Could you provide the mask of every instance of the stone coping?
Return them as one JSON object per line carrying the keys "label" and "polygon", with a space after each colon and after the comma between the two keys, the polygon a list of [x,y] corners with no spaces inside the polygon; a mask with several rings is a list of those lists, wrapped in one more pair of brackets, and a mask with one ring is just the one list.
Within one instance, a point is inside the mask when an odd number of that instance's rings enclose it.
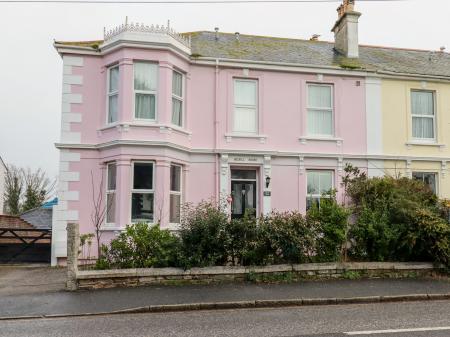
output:
{"label": "stone coping", "polygon": [[435,270],[434,263],[419,262],[345,262],[343,263],[314,263],[290,265],[252,266],[243,267],[241,266],[220,266],[200,268],[193,268],[188,270],[184,270],[180,268],[149,268],[127,269],[97,270],[77,271],[76,276],[77,280],[82,280],[112,278],[154,277],[177,276],[216,275],[243,275],[253,273],[264,274],[290,272],[314,272],[327,270],[331,271],[335,270],[344,271],[381,270],[388,270],[392,271],[399,270],[420,270],[424,271],[429,270]]}

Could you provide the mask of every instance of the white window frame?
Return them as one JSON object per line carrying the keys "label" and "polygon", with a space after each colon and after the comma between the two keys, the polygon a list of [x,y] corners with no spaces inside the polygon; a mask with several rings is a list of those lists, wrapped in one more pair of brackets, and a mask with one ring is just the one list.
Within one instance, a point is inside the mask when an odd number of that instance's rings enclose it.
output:
{"label": "white window frame", "polygon": [[[106,164],[106,196],[105,203],[106,207],[105,220],[105,224],[107,227],[111,227],[115,225],[117,221],[116,216],[116,214],[114,214],[114,218],[115,222],[108,222],[108,211],[109,207],[108,202],[108,197],[111,193],[114,197],[113,201],[115,205],[114,209],[116,209],[117,205],[116,199],[117,183],[117,163],[115,162],[110,162]],[[114,165],[116,169],[115,182],[115,189],[109,189],[109,167],[111,166]]]}
{"label": "white window frame", "polygon": [[[156,163],[153,161],[142,161],[136,160],[138,161],[132,161],[131,180],[131,184],[130,207],[130,223],[134,224],[140,222],[138,221],[133,221],[132,207],[133,197],[133,193],[144,194],[153,194],[153,210],[154,212],[153,217],[153,221],[147,223],[151,224],[155,224],[156,216],[155,201],[156,203],[155,188],[155,179],[156,173],[155,175]],[[134,189],[134,165],[137,163],[152,164],[152,189]]]}
{"label": "white window frame", "polygon": [[[133,62],[133,100],[132,98],[133,104],[133,119],[137,121],[144,122],[154,123],[157,121],[158,117],[158,93],[157,95],[159,84],[159,68],[158,63],[153,62],[141,61],[137,60]],[[137,63],[142,63],[155,65],[157,67],[156,76],[156,90],[136,90],[134,87],[135,69],[134,65]],[[136,94],[150,94],[154,95],[155,99],[155,115],[153,119],[149,118],[150,119],[144,118],[137,118],[136,115]]]}
{"label": "white window frame", "polygon": [[[181,75],[182,86],[181,87],[181,96],[176,95],[173,91],[173,86],[172,89],[172,99],[171,104],[172,102],[171,120],[171,124],[177,127],[182,128],[184,127],[184,119],[185,111],[184,113],[185,107],[184,99],[185,93],[185,77],[183,73],[179,71],[174,69],[172,72],[172,82],[173,80],[173,74],[176,73],[180,75]],[[173,123],[173,107],[174,109],[173,101],[174,99],[180,101],[181,103],[181,115],[180,122],[181,120],[181,125],[180,125]]]}
{"label": "white window frame", "polygon": [[110,90],[110,76],[111,70],[117,68],[119,73],[119,84],[121,75],[120,68],[118,64],[111,66],[107,68],[107,87],[106,108],[106,124],[108,125],[112,125],[117,123],[119,119],[119,116],[118,117],[117,115],[117,120],[112,122],[109,121],[110,111],[109,101],[111,96],[117,96],[117,114],[119,115],[119,90],[120,85],[118,85],[117,90],[112,92]]}
{"label": "white window frame", "polygon": [[[325,170],[327,169],[322,170],[318,169],[308,169],[310,170],[306,170],[306,203],[310,198],[313,200],[318,199],[320,206],[320,200],[323,198],[327,198],[327,199],[331,198],[331,194],[322,195],[324,194],[312,194],[308,193],[308,173],[313,173],[315,172],[320,173],[329,172],[331,175],[331,189],[332,191],[335,187],[335,171],[331,170]],[[319,189],[320,191],[320,187],[319,185]],[[320,180],[319,183],[320,185]],[[307,202],[306,205],[307,207]]]}
{"label": "white window frame", "polygon": [[[307,83],[307,95],[306,93],[307,101],[307,115],[306,132],[308,136],[322,138],[331,138],[335,136],[335,119],[334,96],[334,84],[311,83]],[[308,122],[308,115],[309,111],[327,111],[331,112],[331,122],[332,130],[331,134],[313,134],[309,132]],[[330,93],[331,107],[329,108],[316,107],[310,106],[309,99],[309,89],[311,86],[326,87],[330,88]]]}
{"label": "white window frame", "polygon": [[[435,190],[434,192],[438,197],[439,193],[439,174],[438,172],[428,171],[413,171],[411,175],[413,179],[415,179],[417,178],[414,178],[414,174],[420,174],[424,175],[427,174],[434,175],[435,177]],[[422,177],[421,181],[425,184],[424,177]]]}
{"label": "white window frame", "polygon": [[[253,79],[233,78],[233,114],[232,127],[233,133],[238,134],[251,135],[255,135],[259,133],[259,79]],[[235,91],[236,82],[249,82],[255,84],[255,105],[244,105],[235,103],[235,97],[234,93]],[[239,131],[235,130],[235,124],[236,108],[255,109],[255,126],[254,131]]]}
{"label": "white window frame", "polygon": [[[171,186],[171,182],[170,180],[169,193],[171,195],[179,195],[180,197],[180,208],[179,211],[178,209],[180,221],[181,219],[181,207],[183,200],[183,169],[182,165],[181,165],[173,163],[169,166],[173,167],[171,166],[179,167],[180,169],[180,191],[172,191]],[[175,223],[170,221],[170,211],[171,205],[169,204],[169,223],[173,225],[177,225],[180,223]],[[170,204],[170,200],[171,200],[169,195],[169,202]]]}
{"label": "white window frame", "polygon": [[[437,133],[436,112],[437,112],[436,105],[436,92],[432,90],[411,89],[410,95],[411,123],[411,135],[413,140],[417,142],[430,143],[435,143],[437,139]],[[433,98],[433,115],[423,115],[413,114],[413,109],[412,105],[413,95],[414,92],[418,92],[431,93]],[[433,133],[434,137],[432,138],[420,138],[414,137],[413,132],[413,119],[415,118],[431,118],[433,121]]]}

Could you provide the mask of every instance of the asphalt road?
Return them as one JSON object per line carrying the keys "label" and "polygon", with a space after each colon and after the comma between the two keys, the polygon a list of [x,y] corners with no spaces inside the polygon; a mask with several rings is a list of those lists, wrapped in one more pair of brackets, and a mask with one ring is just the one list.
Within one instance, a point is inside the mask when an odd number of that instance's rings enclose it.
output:
{"label": "asphalt road", "polygon": [[[419,302],[307,307],[271,309],[232,310],[116,315],[69,318],[22,320],[0,321],[0,337],[41,337],[64,337],[68,336],[87,337],[104,336],[119,337],[160,337],[183,336],[194,337],[233,336],[312,337],[341,337],[350,336],[369,337],[450,337],[450,301],[434,301],[430,302]],[[403,332],[378,332],[386,329],[413,329]],[[425,328],[441,328],[448,326],[447,330],[419,330]],[[356,335],[351,332],[361,332]]]}

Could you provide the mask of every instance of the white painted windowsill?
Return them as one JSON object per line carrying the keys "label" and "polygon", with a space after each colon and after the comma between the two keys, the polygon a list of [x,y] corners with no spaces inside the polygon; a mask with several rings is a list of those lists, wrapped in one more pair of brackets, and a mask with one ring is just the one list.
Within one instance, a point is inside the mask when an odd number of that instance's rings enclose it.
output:
{"label": "white painted windowsill", "polygon": [[308,141],[312,141],[331,142],[335,142],[338,146],[341,145],[342,145],[343,140],[342,138],[330,137],[319,137],[309,136],[305,136],[303,137],[299,137],[299,141],[303,144],[307,144]]}
{"label": "white painted windowsill", "polygon": [[160,124],[153,122],[134,121],[129,123],[114,123],[106,125],[96,130],[99,132],[115,128],[120,131],[125,132],[129,131],[129,127],[142,127],[155,128],[159,128],[161,133],[167,132],[172,132],[172,131],[184,134],[190,136],[192,135],[192,132],[179,127],[175,125]]}
{"label": "white painted windowsill", "polygon": [[230,143],[231,142],[233,138],[238,139],[259,139],[260,143],[264,144],[268,138],[267,135],[257,134],[234,133],[233,133],[227,133],[224,135],[227,142],[228,143]]}
{"label": "white painted windowsill", "polygon": [[421,141],[410,141],[404,144],[408,147],[415,146],[424,146],[435,147],[444,148],[446,145],[442,143]]}
{"label": "white painted windowsill", "polygon": [[113,224],[110,224],[106,225],[102,225],[100,229],[102,232],[109,231],[121,231],[125,230],[125,227],[120,227]]}

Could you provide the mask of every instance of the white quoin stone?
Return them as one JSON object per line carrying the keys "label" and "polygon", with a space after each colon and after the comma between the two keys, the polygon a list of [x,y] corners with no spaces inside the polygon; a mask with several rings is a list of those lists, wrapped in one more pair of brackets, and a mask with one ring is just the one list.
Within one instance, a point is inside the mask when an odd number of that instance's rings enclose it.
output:
{"label": "white quoin stone", "polygon": [[343,9],[342,11],[341,6],[338,10],[339,14],[339,18],[336,22],[332,30],[335,35],[335,49],[346,57],[351,58],[358,58],[359,56],[358,22],[361,13],[357,12],[353,10],[353,6]]}

